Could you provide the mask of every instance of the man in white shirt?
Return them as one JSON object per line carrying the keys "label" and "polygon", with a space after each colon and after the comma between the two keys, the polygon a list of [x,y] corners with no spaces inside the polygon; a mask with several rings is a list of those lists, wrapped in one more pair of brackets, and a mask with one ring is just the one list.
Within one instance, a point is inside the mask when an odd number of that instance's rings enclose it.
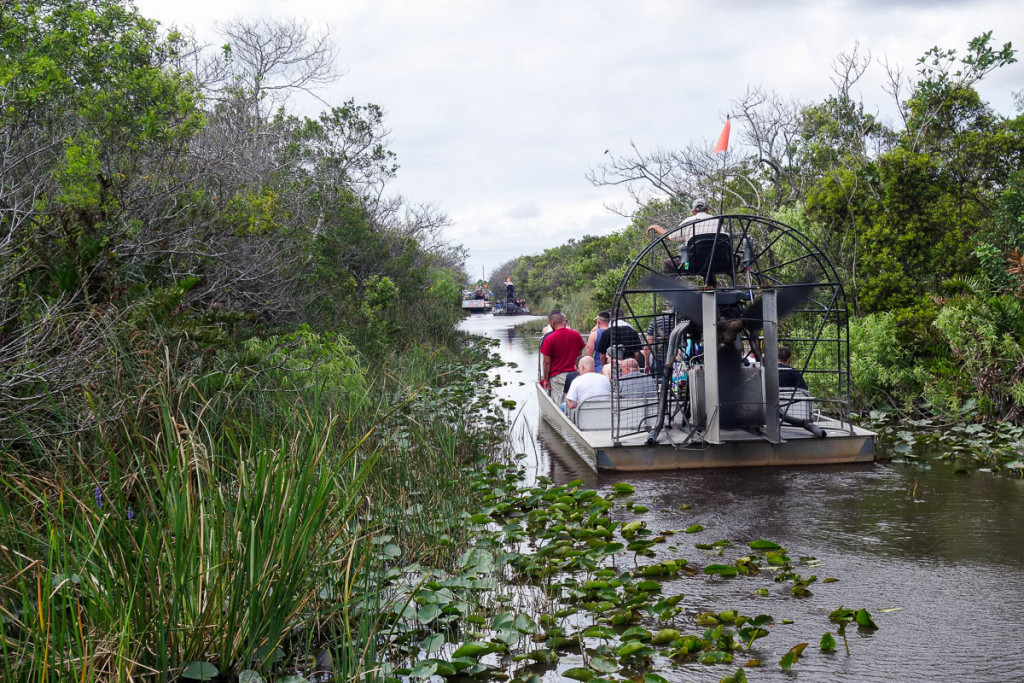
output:
{"label": "man in white shirt", "polygon": [[[704,199],[700,198],[693,201],[691,215],[680,223],[680,229],[669,236],[668,240],[686,242],[691,238],[698,234],[714,233],[718,231],[718,221],[705,220],[713,217],[709,212],[710,208],[708,202]],[[662,235],[670,231],[655,223],[645,230],[649,238],[654,233]]]}
{"label": "man in white shirt", "polygon": [[[704,274],[707,269],[706,284],[712,287],[716,286],[714,274],[728,272],[721,269],[732,260],[732,246],[729,231],[719,232],[722,219],[714,219],[709,212],[708,202],[703,199],[696,199],[692,205],[691,216],[680,223],[677,229],[664,238],[669,241],[681,243],[680,254],[663,259],[662,264],[663,272],[670,274]],[[703,240],[702,255],[697,258],[698,265],[694,267],[690,250],[698,236]],[[645,232],[649,237],[670,233],[660,225],[650,225]],[[709,246],[706,239],[714,239],[713,245]],[[712,270],[712,263],[719,264]]]}
{"label": "man in white shirt", "polygon": [[574,379],[567,394],[565,403],[567,410],[574,409],[585,400],[604,398],[610,398],[611,390],[609,379],[600,373],[596,373],[594,358],[589,356],[584,356],[578,361],[579,376]]}

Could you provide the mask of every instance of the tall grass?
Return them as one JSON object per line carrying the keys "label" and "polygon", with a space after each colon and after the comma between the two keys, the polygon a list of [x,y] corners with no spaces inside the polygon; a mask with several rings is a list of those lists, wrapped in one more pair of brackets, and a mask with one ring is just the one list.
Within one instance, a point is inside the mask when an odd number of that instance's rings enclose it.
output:
{"label": "tall grass", "polygon": [[475,416],[484,405],[485,368],[469,365],[465,356],[418,347],[367,377],[368,392],[334,392],[328,377],[302,389],[291,372],[287,391],[250,390],[254,384],[233,382],[215,393],[164,386],[155,398],[140,399],[138,412],[74,441],[40,446],[34,461],[4,453],[0,486],[0,657],[3,680],[108,680],[165,679],[191,662],[212,663],[225,676],[250,668],[268,674],[295,665],[296,658],[325,651],[338,677],[354,678],[372,669],[377,659],[374,575],[392,561],[446,561],[460,541],[460,515],[475,495],[464,482],[472,462],[500,436]]}

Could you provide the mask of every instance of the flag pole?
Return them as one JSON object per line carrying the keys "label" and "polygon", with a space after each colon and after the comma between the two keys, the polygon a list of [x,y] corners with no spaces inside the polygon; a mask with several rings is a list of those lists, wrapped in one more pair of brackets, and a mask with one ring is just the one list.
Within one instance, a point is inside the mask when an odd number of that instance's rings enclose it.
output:
{"label": "flag pole", "polygon": [[726,152],[722,159],[721,169],[722,185],[720,195],[719,215],[724,214],[725,181],[726,157],[728,153],[728,148],[731,125],[731,117],[727,113],[727,119],[714,148],[712,154],[716,155],[721,152]]}

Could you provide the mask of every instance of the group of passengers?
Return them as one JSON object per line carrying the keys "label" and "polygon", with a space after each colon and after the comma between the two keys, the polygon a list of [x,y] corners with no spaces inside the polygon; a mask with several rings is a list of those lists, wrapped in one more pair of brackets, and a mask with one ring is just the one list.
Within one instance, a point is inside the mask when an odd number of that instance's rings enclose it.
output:
{"label": "group of passengers", "polygon": [[[671,304],[666,302],[665,309],[650,321],[644,337],[625,320],[621,310],[603,311],[596,316],[594,325],[585,343],[581,334],[568,326],[564,315],[556,308],[548,317],[549,324],[541,341],[542,369],[541,386],[549,390],[553,401],[564,409],[572,409],[585,400],[611,398],[611,374],[615,375],[618,398],[654,398],[658,390],[656,378],[663,364],[668,338],[675,320]],[[791,366],[791,350],[785,346],[779,346],[779,372],[781,388],[808,388],[801,373]]]}
{"label": "group of passengers", "polygon": [[550,391],[551,399],[566,409],[572,409],[585,400],[611,398],[611,373],[616,375],[617,390],[619,398],[654,398],[658,392],[655,379],[644,371],[650,352],[635,329],[626,321],[620,310],[603,311],[597,315],[594,326],[585,342],[580,334],[568,326],[564,314],[555,309],[548,317],[549,325],[542,338],[540,350],[542,361],[541,386]]}

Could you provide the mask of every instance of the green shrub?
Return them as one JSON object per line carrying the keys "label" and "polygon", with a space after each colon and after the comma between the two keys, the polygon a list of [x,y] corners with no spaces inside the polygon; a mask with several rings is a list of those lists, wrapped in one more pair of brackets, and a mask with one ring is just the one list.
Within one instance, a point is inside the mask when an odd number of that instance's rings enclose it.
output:
{"label": "green shrub", "polygon": [[[1009,294],[989,296],[975,282],[973,291],[962,293],[949,299],[935,320],[935,327],[947,341],[957,361],[958,370],[969,382],[982,413],[997,419],[1019,419],[1024,413],[1023,389],[1024,383],[1024,304],[1020,298]],[[964,285],[961,280],[950,285]]]}
{"label": "green shrub", "polygon": [[314,389],[335,396],[349,396],[360,395],[365,392],[365,379],[355,347],[339,334],[319,334],[302,324],[295,332],[262,339],[253,338],[245,342],[244,347],[258,365],[261,373],[273,379],[279,388],[292,391]]}
{"label": "green shrub", "polygon": [[920,396],[927,376],[919,366],[915,365],[913,350],[900,342],[900,330],[895,313],[875,313],[850,321],[851,398],[855,406],[862,409],[870,407],[881,399],[893,403],[894,407],[911,408]]}

